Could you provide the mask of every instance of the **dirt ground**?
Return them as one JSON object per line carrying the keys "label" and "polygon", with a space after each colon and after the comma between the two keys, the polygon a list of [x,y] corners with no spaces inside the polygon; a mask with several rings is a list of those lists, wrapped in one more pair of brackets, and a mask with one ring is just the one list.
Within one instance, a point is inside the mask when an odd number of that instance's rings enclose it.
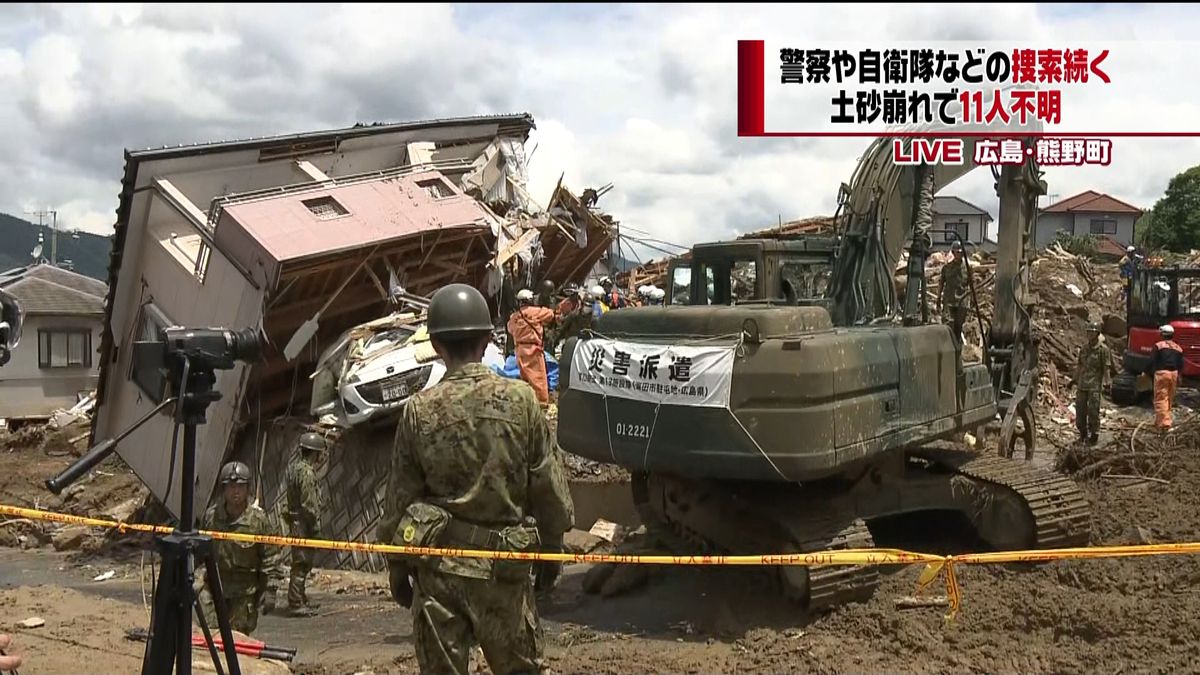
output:
{"label": "dirt ground", "polygon": [[[883,583],[870,601],[844,606],[818,617],[805,617],[766,582],[767,569],[655,567],[646,587],[610,599],[582,592],[587,565],[569,565],[553,597],[541,606],[549,666],[559,673],[859,672],[974,673],[1199,672],[1195,635],[1200,634],[1200,560],[1194,555],[1067,561],[1031,566],[960,566],[963,605],[955,622],[946,623],[943,608],[897,609],[896,599],[914,594],[920,566],[886,568]],[[1176,413],[1179,430],[1166,440],[1152,432],[1149,406],[1119,409],[1105,400],[1100,447],[1087,449],[1074,442],[1070,353],[1077,349],[1085,320],[1120,312],[1109,269],[1097,267],[1094,293],[1071,261],[1045,261],[1034,269],[1041,300],[1034,313],[1034,324],[1055,343],[1047,349],[1038,418],[1039,453],[1034,462],[1073,472],[1093,505],[1092,545],[1200,541],[1200,393],[1181,391]],[[149,628],[148,602],[155,556],[144,554],[149,540],[72,532],[54,525],[0,518],[0,631],[12,633],[26,673],[138,672],[144,644],[126,639],[126,631]],[[263,617],[254,637],[270,644],[299,649],[292,670],[310,675],[417,672],[409,614],[388,600],[385,575],[318,570],[309,594],[323,606],[315,618]],[[81,452],[77,428],[50,435],[27,429],[0,437],[0,503],[123,518],[137,517],[146,490],[118,460],[108,460],[60,499],[42,485]],[[606,512],[627,472],[570,456],[567,465],[573,482],[584,484],[581,512]],[[46,622],[35,629],[18,625],[33,616]],[[474,672],[488,672],[477,652]],[[1074,283],[1087,299],[1066,286]]]}
{"label": "dirt ground", "polygon": [[[605,598],[582,593],[583,564],[570,566],[552,600],[542,607],[549,664],[558,673],[801,671],[814,672],[1084,672],[1099,667],[1111,672],[1195,672],[1195,636],[1200,630],[1200,561],[1191,555],[1051,563],[1034,567],[1005,566],[969,567],[959,571],[964,604],[954,623],[945,623],[942,608],[897,610],[894,600],[914,593],[919,567],[892,567],[872,600],[839,608],[820,617],[806,619],[773,592],[760,570],[659,567],[647,587],[625,596]],[[126,640],[125,631],[149,626],[150,555],[143,558],[132,545],[57,552],[50,545],[0,550],[0,629],[12,633],[31,673],[79,672],[83,662],[91,672],[134,672],[140,663],[144,643]],[[264,616],[255,638],[298,650],[294,673],[416,672],[409,615],[388,600],[382,575],[320,570],[312,585],[321,615],[310,619]],[[1197,540],[1200,527],[1200,460],[1194,440],[1162,445],[1143,426],[1136,441],[1137,452],[1156,456],[1157,481],[1099,478],[1083,482],[1094,507],[1093,544],[1122,544]],[[108,464],[68,503],[57,502],[40,484],[68,461],[29,448],[0,452],[0,492],[5,502],[102,511],[139,490],[133,477]],[[1108,453],[1129,443],[1130,428],[1150,414],[1145,408],[1110,412],[1131,418],[1110,435]],[[27,629],[17,623],[34,616],[46,625]],[[92,579],[110,569],[115,576],[101,582]],[[479,673],[487,668],[477,657]]]}

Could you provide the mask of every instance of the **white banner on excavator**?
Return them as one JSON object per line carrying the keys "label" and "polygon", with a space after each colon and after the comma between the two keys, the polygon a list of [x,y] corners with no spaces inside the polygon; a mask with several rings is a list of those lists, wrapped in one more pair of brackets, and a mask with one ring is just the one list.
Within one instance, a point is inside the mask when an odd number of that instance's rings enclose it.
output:
{"label": "white banner on excavator", "polygon": [[724,408],[729,405],[736,346],[714,345],[708,346],[651,344],[599,338],[578,341],[572,357],[570,388],[613,397],[658,404]]}

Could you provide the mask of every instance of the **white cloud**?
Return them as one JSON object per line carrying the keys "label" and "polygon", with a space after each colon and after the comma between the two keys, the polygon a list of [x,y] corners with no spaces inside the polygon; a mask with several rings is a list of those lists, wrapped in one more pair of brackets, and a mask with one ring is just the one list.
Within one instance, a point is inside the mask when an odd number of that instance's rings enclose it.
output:
{"label": "white cloud", "polygon": [[[106,233],[115,208],[124,149],[347,126],[359,122],[526,111],[538,122],[527,151],[538,145],[530,167],[531,193],[544,201],[560,175],[575,190],[614,183],[600,204],[624,224],[682,244],[716,239],[785,219],[833,213],[839,184],[848,181],[869,139],[745,139],[736,137],[736,39],[759,38],[803,45],[817,40],[861,43],[888,40],[1013,40],[1058,47],[1109,41],[1118,88],[1088,88],[1063,104],[1067,122],[1187,130],[1200,118],[1200,100],[1189,87],[1191,62],[1177,49],[1144,50],[1145,41],[1192,38],[1200,28],[1200,11],[1186,6],[1128,6],[940,5],[935,7],[875,5],[600,6],[140,5],[0,7],[0,83],[10,95],[0,101],[0,124],[9,140],[0,163],[0,210],[19,214],[26,205],[57,207],[67,224]],[[1175,173],[1198,161],[1200,142],[1192,139],[1116,139],[1112,167],[1047,168],[1050,191],[1062,197],[1094,188],[1148,209]],[[947,189],[997,213],[989,174],[980,169]]]}

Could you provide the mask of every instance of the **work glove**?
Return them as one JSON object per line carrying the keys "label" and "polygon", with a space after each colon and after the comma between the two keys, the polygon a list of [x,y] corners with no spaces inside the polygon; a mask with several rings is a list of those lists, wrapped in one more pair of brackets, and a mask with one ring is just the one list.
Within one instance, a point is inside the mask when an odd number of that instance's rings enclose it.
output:
{"label": "work glove", "polygon": [[277,601],[277,594],[275,589],[267,589],[262,597],[261,604],[261,610],[264,615],[271,614],[276,609]]}
{"label": "work glove", "polygon": [[389,584],[392,597],[398,604],[407,609],[411,608],[413,600],[413,591],[409,576],[409,566],[403,562],[389,562]]}

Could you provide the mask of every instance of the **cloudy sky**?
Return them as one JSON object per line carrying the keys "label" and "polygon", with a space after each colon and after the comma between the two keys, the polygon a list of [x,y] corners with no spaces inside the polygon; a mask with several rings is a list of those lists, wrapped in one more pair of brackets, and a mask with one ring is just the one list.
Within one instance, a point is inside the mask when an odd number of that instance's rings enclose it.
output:
{"label": "cloudy sky", "polygon": [[[544,199],[562,172],[573,188],[614,183],[600,205],[625,224],[682,244],[724,237],[786,219],[833,213],[838,185],[848,180],[869,139],[741,139],[736,136],[736,42],[739,38],[789,42],[854,41],[1016,40],[1057,47],[1111,42],[1120,87],[1088,100],[1088,110],[1064,110],[1064,118],[1177,131],[1200,126],[1200,95],[1194,87],[1195,52],[1186,45],[1147,49],[1166,40],[1190,40],[1200,32],[1200,9],[1182,6],[1014,5],[793,6],[431,5],[29,6],[0,4],[0,125],[7,143],[0,157],[0,211],[16,214],[39,207],[58,208],[60,223],[103,234],[111,230],[125,149],[289,133],[370,122],[529,111],[538,125],[529,145],[533,194]],[[1200,163],[1198,139],[1119,139],[1110,168],[1048,168],[1051,195],[1065,197],[1088,188],[1106,192],[1144,208],[1150,208],[1176,172]],[[997,214],[989,173],[980,169],[942,192],[959,194]]]}

